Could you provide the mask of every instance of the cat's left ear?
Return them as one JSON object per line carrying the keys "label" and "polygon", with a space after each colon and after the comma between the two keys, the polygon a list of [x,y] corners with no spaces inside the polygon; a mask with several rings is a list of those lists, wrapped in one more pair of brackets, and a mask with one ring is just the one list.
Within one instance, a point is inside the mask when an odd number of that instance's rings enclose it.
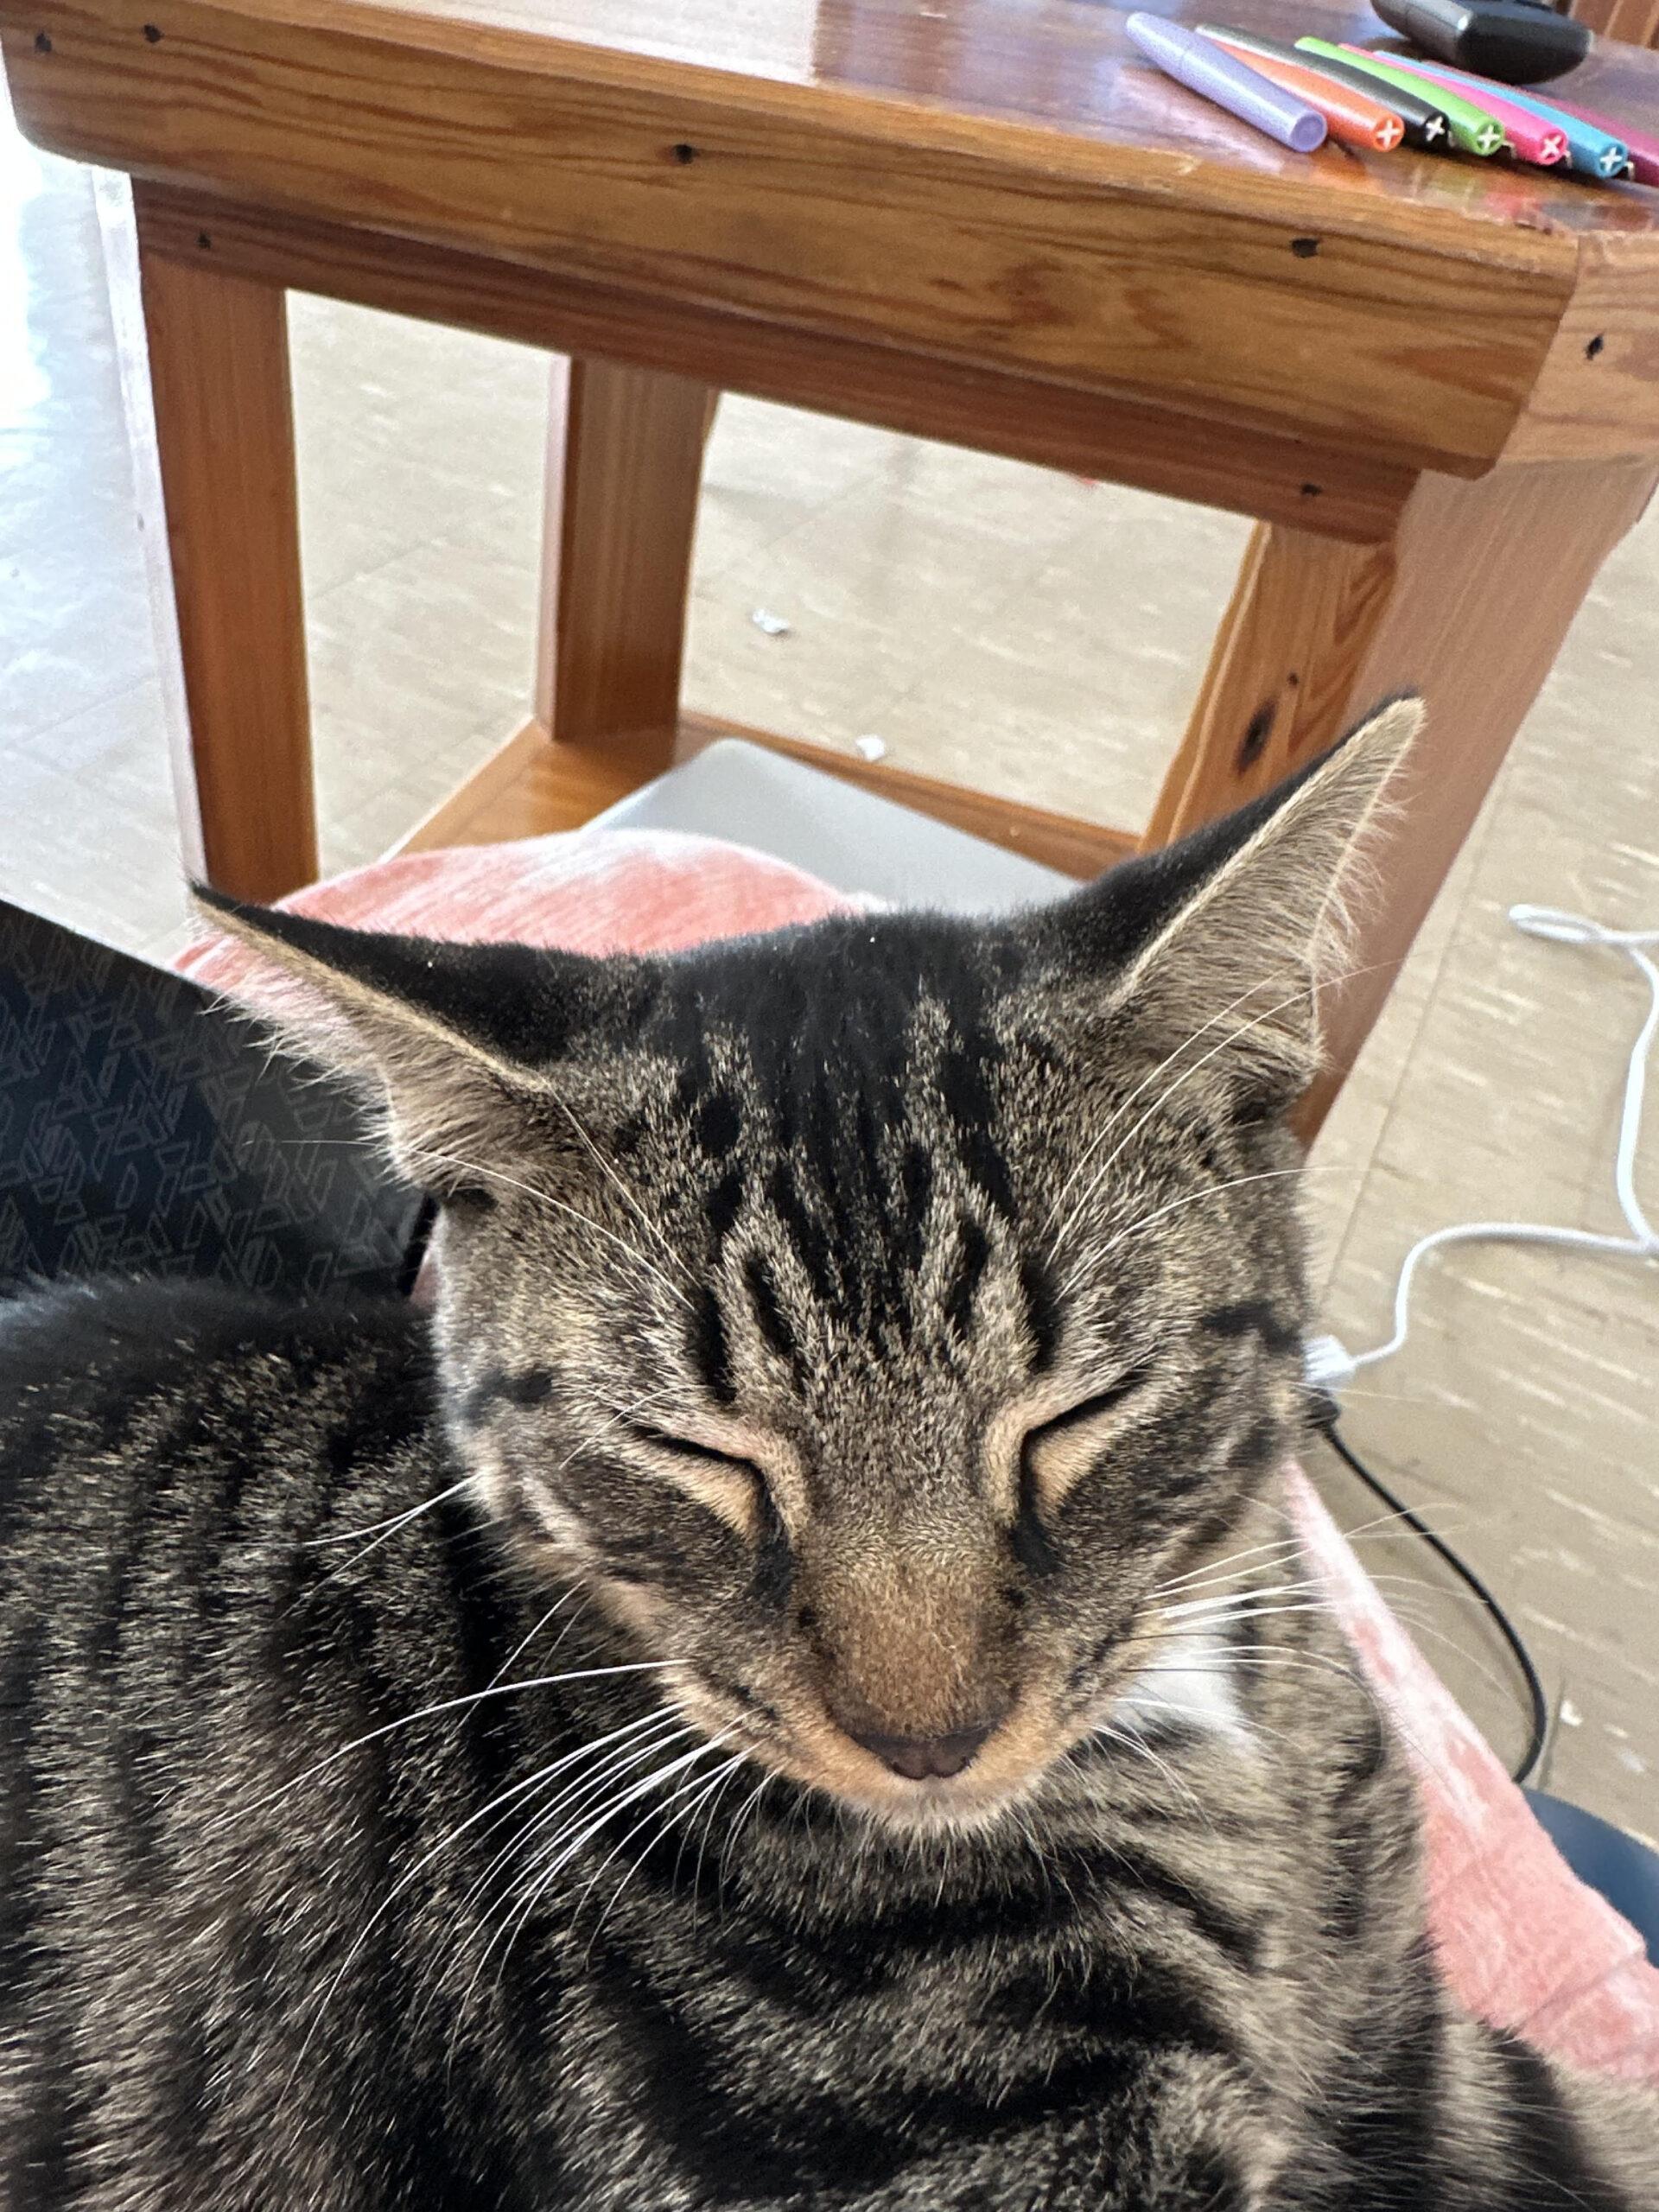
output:
{"label": "cat's left ear", "polygon": [[392,1158],[409,1179],[439,1193],[468,1180],[461,1166],[519,1153],[533,1132],[555,1140],[569,1117],[556,1103],[572,1087],[569,1062],[588,1034],[616,1017],[630,990],[634,964],[516,944],[447,943],[357,931],[283,911],[245,905],[198,886],[194,894],[206,918],[253,957],[224,988],[226,995],[293,1051],[344,1076],[381,1112]]}
{"label": "cat's left ear", "polygon": [[1108,1017],[1116,1037],[1160,1059],[1198,1043],[1215,1082],[1269,1109],[1287,1104],[1309,1082],[1320,1063],[1319,997],[1343,976],[1350,961],[1355,907],[1368,892],[1368,849],[1387,808],[1389,788],[1423,724],[1421,701],[1408,696],[1386,703],[1313,766],[1264,797],[1169,848],[1122,865],[1038,919],[1039,939],[1058,960],[1068,995],[1081,984],[1092,1023]]}

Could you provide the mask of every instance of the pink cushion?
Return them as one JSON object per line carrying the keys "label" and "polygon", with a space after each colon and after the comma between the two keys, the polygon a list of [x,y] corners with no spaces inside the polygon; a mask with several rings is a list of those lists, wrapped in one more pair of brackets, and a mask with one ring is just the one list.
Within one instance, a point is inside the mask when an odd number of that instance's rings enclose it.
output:
{"label": "pink cushion", "polygon": [[[1287,1471],[1288,1497],[1313,1569],[1414,1759],[1425,1806],[1430,1921],[1451,1985],[1469,2008],[1570,2063],[1659,2083],[1659,1972],[1647,1963],[1637,1933],[1571,1873],[1494,1755],[1401,1628],[1300,1469]],[[842,894],[789,866],[735,846],[672,832],[593,832],[397,857],[297,893],[285,906],[344,924],[455,940],[514,939],[588,951],[661,950],[806,921],[849,907]],[[182,955],[178,966],[207,983],[226,987],[247,971],[248,957],[221,940],[209,940]]]}

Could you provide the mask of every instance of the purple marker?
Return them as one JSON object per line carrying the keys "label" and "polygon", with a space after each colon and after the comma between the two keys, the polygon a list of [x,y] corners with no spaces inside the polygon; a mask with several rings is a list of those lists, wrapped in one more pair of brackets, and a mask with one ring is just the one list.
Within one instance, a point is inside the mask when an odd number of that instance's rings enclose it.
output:
{"label": "purple marker", "polygon": [[1328,130],[1325,117],[1294,95],[1203,38],[1156,16],[1137,11],[1126,17],[1127,34],[1141,53],[1166,74],[1282,143],[1301,152],[1312,152],[1324,143]]}

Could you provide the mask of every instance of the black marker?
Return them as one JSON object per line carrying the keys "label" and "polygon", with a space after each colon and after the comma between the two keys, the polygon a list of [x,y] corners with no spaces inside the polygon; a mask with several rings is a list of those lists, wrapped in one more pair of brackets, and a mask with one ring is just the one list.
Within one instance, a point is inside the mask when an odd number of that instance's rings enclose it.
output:
{"label": "black marker", "polygon": [[1246,57],[1252,53],[1267,59],[1280,60],[1306,69],[1373,99],[1379,99],[1402,120],[1405,144],[1421,149],[1448,152],[1455,149],[1444,112],[1429,101],[1393,84],[1382,86],[1366,72],[1262,35],[1220,24],[1205,23],[1198,27],[1204,35],[1216,37]]}

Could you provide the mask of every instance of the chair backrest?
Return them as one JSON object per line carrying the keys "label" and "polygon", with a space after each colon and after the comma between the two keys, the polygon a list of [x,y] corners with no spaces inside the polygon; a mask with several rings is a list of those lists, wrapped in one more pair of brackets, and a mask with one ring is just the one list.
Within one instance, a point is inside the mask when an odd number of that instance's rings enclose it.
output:
{"label": "chair backrest", "polygon": [[1595,33],[1639,46],[1659,45],[1659,0],[1572,0],[1565,12],[1588,24]]}

